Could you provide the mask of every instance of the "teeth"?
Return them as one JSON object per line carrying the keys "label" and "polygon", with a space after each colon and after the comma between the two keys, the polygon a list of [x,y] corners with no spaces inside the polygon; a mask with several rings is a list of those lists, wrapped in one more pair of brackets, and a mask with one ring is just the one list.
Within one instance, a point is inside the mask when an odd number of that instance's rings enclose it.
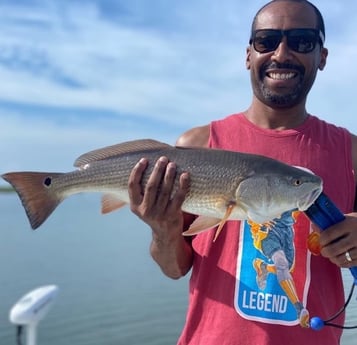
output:
{"label": "teeth", "polygon": [[268,73],[268,76],[273,79],[276,80],[286,80],[294,78],[296,74],[291,72],[292,73]]}

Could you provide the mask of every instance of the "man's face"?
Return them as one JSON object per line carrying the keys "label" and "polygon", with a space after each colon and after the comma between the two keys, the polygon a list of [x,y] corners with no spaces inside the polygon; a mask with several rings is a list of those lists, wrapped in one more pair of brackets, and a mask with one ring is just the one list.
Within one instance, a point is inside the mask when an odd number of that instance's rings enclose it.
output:
{"label": "man's face", "polygon": [[[289,47],[287,37],[283,36],[281,41],[275,49],[269,52],[257,52],[252,43],[247,49],[247,67],[250,71],[253,90],[255,97],[265,104],[274,108],[285,108],[294,106],[306,100],[306,97],[314,82],[316,75],[318,69],[323,69],[326,63],[327,49],[321,48],[321,44],[317,43],[314,49],[307,53],[297,52]],[[277,2],[271,4],[262,11],[257,18],[255,30],[266,29],[274,29],[283,30],[307,28],[312,29],[316,29],[317,25],[317,20],[316,15],[312,8],[306,4],[289,2]]]}

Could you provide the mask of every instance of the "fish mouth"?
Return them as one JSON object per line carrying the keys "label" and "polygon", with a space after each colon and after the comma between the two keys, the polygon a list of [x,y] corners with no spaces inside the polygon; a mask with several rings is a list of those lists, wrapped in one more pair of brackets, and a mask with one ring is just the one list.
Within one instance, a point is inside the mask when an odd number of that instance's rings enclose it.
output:
{"label": "fish mouth", "polygon": [[306,195],[302,200],[298,202],[298,208],[300,211],[304,211],[308,209],[315,201],[321,193],[322,191],[322,186],[315,189],[311,192]]}

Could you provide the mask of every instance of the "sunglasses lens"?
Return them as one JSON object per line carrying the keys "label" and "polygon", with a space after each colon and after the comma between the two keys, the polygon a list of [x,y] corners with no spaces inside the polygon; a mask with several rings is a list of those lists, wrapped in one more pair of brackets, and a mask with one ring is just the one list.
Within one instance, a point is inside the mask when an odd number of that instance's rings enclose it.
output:
{"label": "sunglasses lens", "polygon": [[278,31],[264,30],[260,30],[262,31],[257,32],[253,40],[254,49],[259,52],[261,53],[265,53],[273,51],[277,48],[281,41],[282,37],[281,33]]}
{"label": "sunglasses lens", "polygon": [[288,44],[289,48],[297,52],[302,53],[308,53],[314,50],[317,42],[318,42],[318,36],[314,30],[293,30],[289,32],[288,37]]}

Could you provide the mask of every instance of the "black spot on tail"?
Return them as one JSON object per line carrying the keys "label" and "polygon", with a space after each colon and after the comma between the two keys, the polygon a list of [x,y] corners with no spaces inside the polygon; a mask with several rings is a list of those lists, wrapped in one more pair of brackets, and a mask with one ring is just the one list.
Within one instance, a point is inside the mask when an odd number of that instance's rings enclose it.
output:
{"label": "black spot on tail", "polygon": [[52,183],[52,178],[51,177],[47,177],[46,179],[45,177],[44,184],[45,186],[50,187]]}

